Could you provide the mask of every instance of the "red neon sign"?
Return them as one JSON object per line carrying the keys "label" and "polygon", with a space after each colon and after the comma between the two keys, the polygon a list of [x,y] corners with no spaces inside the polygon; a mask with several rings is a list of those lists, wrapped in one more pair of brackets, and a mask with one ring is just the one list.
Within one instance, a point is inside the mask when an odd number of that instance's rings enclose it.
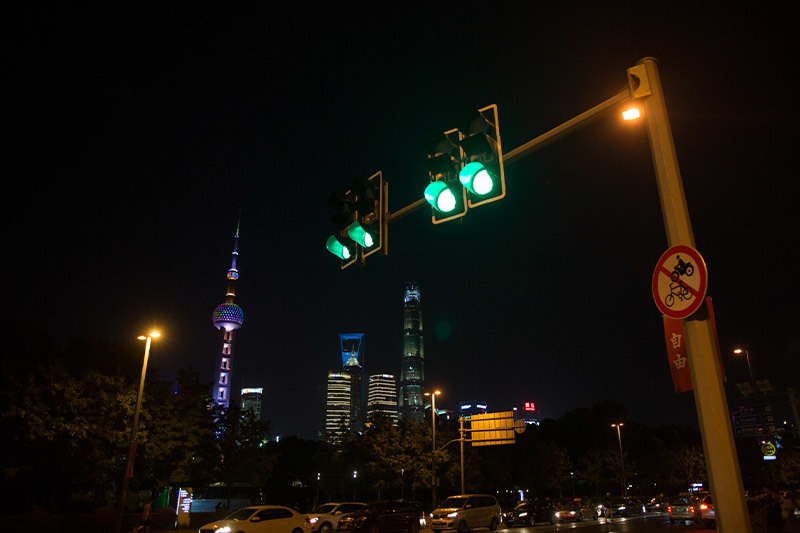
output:
{"label": "red neon sign", "polygon": [[525,402],[524,405],[523,409],[526,411],[536,411],[534,402]]}

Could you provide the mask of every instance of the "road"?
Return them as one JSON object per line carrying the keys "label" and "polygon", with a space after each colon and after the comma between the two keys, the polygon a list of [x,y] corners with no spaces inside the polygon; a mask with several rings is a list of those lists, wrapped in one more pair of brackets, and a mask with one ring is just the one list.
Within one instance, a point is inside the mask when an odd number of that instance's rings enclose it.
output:
{"label": "road", "polygon": [[[502,526],[496,531],[508,533],[544,533],[569,530],[578,530],[582,533],[609,533],[613,532],[636,533],[667,532],[671,533],[696,532],[713,532],[717,529],[708,529],[696,524],[670,524],[666,513],[650,514],[642,517],[618,518],[609,523],[603,518],[596,521],[591,519],[576,523],[563,523],[555,525],[542,525],[506,528]],[[422,532],[432,531],[427,529]]]}

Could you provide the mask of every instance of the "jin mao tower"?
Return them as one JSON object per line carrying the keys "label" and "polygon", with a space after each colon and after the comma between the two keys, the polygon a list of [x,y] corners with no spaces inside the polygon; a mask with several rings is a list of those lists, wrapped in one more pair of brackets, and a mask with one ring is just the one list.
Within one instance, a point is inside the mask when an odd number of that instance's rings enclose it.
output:
{"label": "jin mao tower", "polygon": [[424,380],[424,362],[423,327],[421,305],[421,295],[418,285],[414,283],[406,283],[404,293],[403,330],[403,346],[402,363],[400,375],[400,394],[398,405],[401,416],[408,419],[421,420],[424,416],[423,394]]}

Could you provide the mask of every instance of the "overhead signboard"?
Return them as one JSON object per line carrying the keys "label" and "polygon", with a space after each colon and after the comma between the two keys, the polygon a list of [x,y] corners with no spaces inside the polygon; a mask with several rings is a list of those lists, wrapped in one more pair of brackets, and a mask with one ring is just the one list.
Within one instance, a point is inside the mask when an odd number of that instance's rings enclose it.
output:
{"label": "overhead signboard", "polygon": [[657,263],[652,280],[652,291],[655,302],[661,312],[667,317],[674,319],[683,319],[693,314],[702,304],[705,297],[708,282],[705,262],[699,252],[693,248],[685,245],[678,245],[670,248],[663,254]]}
{"label": "overhead signboard", "polygon": [[505,412],[491,413],[472,415],[469,420],[471,427],[469,431],[471,432],[471,437],[469,441],[474,446],[482,446],[508,444],[515,444],[515,423],[513,411],[507,411]]}
{"label": "overhead signboard", "polygon": [[762,405],[741,406],[731,410],[732,421],[735,436],[740,437],[758,437],[763,436],[764,432],[774,432],[776,428],[775,423],[775,419],[772,405],[766,404]]}

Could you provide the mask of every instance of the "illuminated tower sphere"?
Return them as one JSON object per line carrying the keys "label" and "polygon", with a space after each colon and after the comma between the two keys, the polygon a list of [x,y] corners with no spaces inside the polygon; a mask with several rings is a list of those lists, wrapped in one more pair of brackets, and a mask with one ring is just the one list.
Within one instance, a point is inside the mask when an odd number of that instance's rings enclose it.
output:
{"label": "illuminated tower sphere", "polygon": [[216,359],[217,363],[215,370],[215,379],[212,391],[212,397],[214,402],[225,407],[229,407],[231,388],[232,361],[234,353],[234,346],[235,332],[243,325],[243,310],[234,303],[236,282],[239,276],[237,266],[239,230],[239,223],[237,222],[234,247],[231,266],[226,275],[228,282],[225,301],[214,310],[212,317],[213,325],[222,332],[222,345],[221,350]]}

